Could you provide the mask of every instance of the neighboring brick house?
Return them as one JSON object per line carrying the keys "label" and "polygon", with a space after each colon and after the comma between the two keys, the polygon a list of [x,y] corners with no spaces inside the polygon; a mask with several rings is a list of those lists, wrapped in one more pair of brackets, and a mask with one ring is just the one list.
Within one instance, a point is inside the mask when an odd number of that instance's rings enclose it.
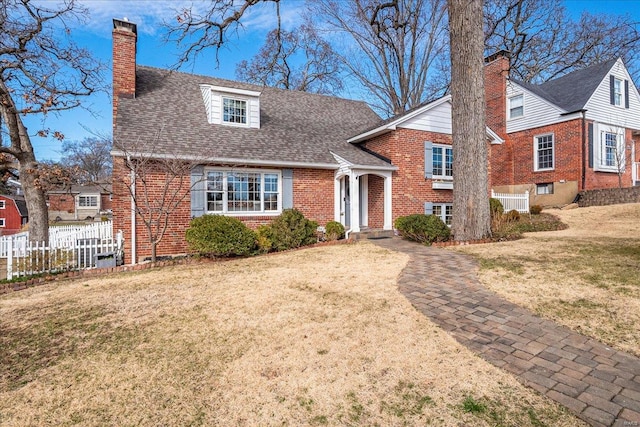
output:
{"label": "neighboring brick house", "polygon": [[73,185],[68,188],[57,190],[52,190],[47,192],[47,201],[49,217],[50,220],[73,220],[98,219],[104,215],[110,215],[112,207],[111,184],[104,184],[102,185]]}
{"label": "neighboring brick house", "polygon": [[570,203],[580,190],[634,186],[638,181],[638,161],[640,137],[640,96],[621,59],[613,60],[589,67],[539,85],[528,84],[509,78],[509,57],[505,51],[487,58],[485,73],[487,112],[487,125],[505,140],[505,144],[492,147],[490,161],[492,172],[492,188],[498,192],[519,193],[529,190],[531,203],[543,205],[558,205]]}
{"label": "neighboring brick house", "polygon": [[0,195],[0,235],[8,235],[20,232],[24,226],[28,223],[28,210],[23,196],[18,196]]}

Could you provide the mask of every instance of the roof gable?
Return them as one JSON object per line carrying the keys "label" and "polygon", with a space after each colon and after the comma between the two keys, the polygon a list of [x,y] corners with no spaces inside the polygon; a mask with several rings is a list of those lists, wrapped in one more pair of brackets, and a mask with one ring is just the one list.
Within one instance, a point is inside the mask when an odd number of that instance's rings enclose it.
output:
{"label": "roof gable", "polygon": [[527,83],[512,79],[515,83],[539,97],[559,107],[568,113],[582,110],[598,87],[607,76],[609,72],[618,59],[614,59],[572,72],[563,76],[538,85]]}

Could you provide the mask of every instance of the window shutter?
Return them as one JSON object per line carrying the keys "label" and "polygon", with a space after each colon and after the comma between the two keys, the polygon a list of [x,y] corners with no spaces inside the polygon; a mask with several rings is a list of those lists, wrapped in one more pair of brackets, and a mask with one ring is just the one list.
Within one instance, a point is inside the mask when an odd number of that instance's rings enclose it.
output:
{"label": "window shutter", "polygon": [[424,152],[425,174],[425,179],[431,179],[433,175],[433,143],[430,141],[426,141],[424,144]]}
{"label": "window shutter", "polygon": [[610,103],[611,105],[615,105],[615,77],[612,75],[610,75]]}
{"label": "window shutter", "polygon": [[433,213],[433,203],[431,202],[425,202],[424,205],[424,214],[427,215],[432,215]]}
{"label": "window shutter", "polygon": [[191,169],[191,217],[198,217],[204,215],[205,211],[205,200],[206,196],[205,194],[206,182],[204,174],[204,166],[198,165]]}
{"label": "window shutter", "polygon": [[629,107],[629,81],[627,80],[624,81],[625,100],[625,108],[628,109]]}
{"label": "window shutter", "polygon": [[293,208],[293,169],[283,169],[282,172],[283,179],[283,183],[282,208],[287,209]]}
{"label": "window shutter", "polygon": [[588,166],[591,168],[595,167],[594,166],[594,128],[593,123],[589,123],[588,126]]}

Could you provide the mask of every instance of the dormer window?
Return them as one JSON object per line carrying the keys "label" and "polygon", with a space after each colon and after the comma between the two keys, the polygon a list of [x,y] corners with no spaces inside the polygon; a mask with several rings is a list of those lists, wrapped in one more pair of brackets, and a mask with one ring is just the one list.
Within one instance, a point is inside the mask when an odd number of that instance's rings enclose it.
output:
{"label": "dormer window", "polygon": [[238,99],[223,97],[223,122],[227,123],[236,124],[247,124],[247,101]]}
{"label": "dormer window", "polygon": [[524,116],[524,105],[523,98],[525,97],[521,94],[509,98],[509,118],[511,119]]}
{"label": "dormer window", "polygon": [[208,122],[215,125],[222,125],[260,129],[260,92],[236,88],[201,84],[201,88],[203,100],[206,108]]}

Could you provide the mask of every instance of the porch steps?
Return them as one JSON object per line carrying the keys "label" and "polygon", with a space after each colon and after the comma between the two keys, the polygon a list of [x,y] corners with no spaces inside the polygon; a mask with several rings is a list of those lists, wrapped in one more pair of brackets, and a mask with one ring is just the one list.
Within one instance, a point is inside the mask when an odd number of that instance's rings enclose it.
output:
{"label": "porch steps", "polygon": [[375,239],[394,238],[394,230],[370,229],[361,229],[361,231],[359,232],[350,233],[349,236],[350,239],[355,240]]}

